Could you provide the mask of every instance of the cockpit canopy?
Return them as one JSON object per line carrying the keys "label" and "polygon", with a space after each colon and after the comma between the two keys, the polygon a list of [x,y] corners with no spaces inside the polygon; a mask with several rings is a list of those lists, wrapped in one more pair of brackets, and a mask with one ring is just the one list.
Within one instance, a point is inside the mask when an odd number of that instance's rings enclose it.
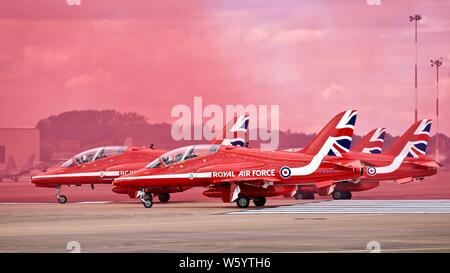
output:
{"label": "cockpit canopy", "polygon": [[80,153],[76,155],[72,158],[68,160],[61,165],[63,167],[71,167],[71,166],[83,164],[101,159],[112,156],[119,155],[123,153],[127,150],[127,146],[107,146],[103,147],[100,147],[91,149]]}
{"label": "cockpit canopy", "polygon": [[190,145],[192,146],[187,146],[169,151],[154,160],[145,167],[148,168],[157,168],[161,167],[161,161],[163,161],[165,165],[169,165],[173,163],[180,162],[203,155],[215,153],[218,149],[220,145]]}

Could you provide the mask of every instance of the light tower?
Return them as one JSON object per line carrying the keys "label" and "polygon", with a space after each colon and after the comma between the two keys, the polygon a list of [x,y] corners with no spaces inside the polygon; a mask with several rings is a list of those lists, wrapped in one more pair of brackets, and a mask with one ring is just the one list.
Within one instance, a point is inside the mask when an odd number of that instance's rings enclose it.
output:
{"label": "light tower", "polygon": [[417,94],[418,90],[417,85],[417,22],[422,18],[420,14],[415,14],[417,15],[409,16],[409,21],[414,21],[415,29],[415,78],[414,82],[415,90],[415,106],[414,119],[416,123],[418,119],[418,103]]}
{"label": "light tower", "polygon": [[439,68],[443,63],[442,58],[434,60],[430,60],[431,64],[432,67],[436,67],[436,126],[436,144],[435,142],[436,148],[436,162],[439,162]]}

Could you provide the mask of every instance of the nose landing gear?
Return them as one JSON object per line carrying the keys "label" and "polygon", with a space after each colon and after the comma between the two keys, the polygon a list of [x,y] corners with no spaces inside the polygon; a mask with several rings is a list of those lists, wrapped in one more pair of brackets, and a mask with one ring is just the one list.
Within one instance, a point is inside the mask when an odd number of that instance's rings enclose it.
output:
{"label": "nose landing gear", "polygon": [[56,195],[57,199],[60,204],[64,204],[67,203],[67,197],[64,195],[60,195],[60,187],[62,186],[58,185],[57,184],[56,191]]}
{"label": "nose landing gear", "polygon": [[141,201],[145,208],[151,208],[153,205],[153,198],[151,193],[148,192],[147,193],[143,187],[138,194]]}

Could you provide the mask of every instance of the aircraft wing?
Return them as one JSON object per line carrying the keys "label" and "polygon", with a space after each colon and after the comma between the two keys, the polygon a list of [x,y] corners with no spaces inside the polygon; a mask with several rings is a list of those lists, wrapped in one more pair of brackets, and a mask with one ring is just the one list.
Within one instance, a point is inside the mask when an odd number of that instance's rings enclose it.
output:
{"label": "aircraft wing", "polygon": [[430,161],[422,161],[412,162],[410,163],[416,166],[423,167],[442,167],[443,165],[439,163],[432,160],[428,160]]}
{"label": "aircraft wing", "polygon": [[362,161],[350,159],[343,159],[344,158],[340,159],[334,160],[328,162],[337,166],[348,168],[362,168],[363,166],[361,162]]}
{"label": "aircraft wing", "polygon": [[394,180],[395,183],[400,184],[404,184],[409,183],[414,181],[415,180],[411,177],[407,177],[403,178]]}

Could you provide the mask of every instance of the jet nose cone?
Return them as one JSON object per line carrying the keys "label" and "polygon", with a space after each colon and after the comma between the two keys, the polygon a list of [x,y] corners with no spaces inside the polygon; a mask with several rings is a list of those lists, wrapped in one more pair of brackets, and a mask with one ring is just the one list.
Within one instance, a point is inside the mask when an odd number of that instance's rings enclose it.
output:
{"label": "jet nose cone", "polygon": [[34,176],[31,177],[31,183],[35,184],[37,186],[44,185],[49,182],[48,181],[45,176],[46,175],[41,174],[40,175]]}
{"label": "jet nose cone", "polygon": [[31,177],[31,183],[35,184],[36,186],[45,187],[50,187],[55,185],[55,182],[59,181],[53,176],[58,173],[56,173],[52,171],[47,171],[49,172],[44,172],[37,175]]}
{"label": "jet nose cone", "polygon": [[40,182],[41,181],[42,181],[43,174],[37,174],[39,175],[31,176],[31,183],[36,184]]}
{"label": "jet nose cone", "polygon": [[125,176],[120,177],[115,179],[112,184],[117,187],[126,186],[130,183],[130,180],[127,179],[125,174]]}

